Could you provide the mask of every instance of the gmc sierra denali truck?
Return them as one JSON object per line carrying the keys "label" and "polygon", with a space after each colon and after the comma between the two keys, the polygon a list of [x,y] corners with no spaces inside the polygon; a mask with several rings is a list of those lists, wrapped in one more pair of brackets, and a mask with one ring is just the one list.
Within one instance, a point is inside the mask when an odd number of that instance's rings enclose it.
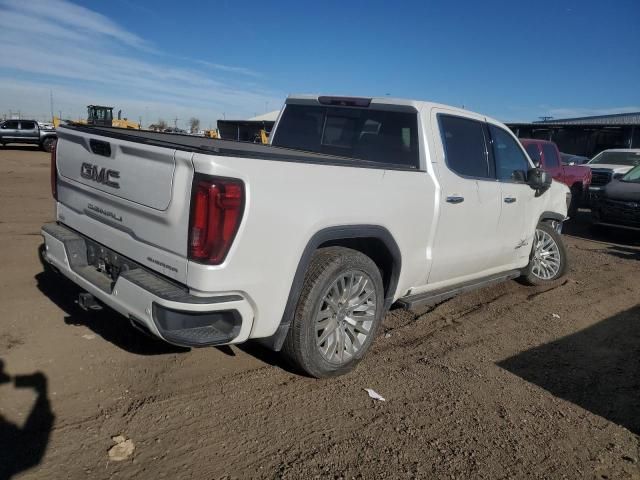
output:
{"label": "gmc sierra denali truck", "polygon": [[477,113],[427,102],[386,98],[289,96],[272,133],[270,146],[144,131],[71,125],[59,128],[57,149],[52,153],[52,186],[58,221],[43,226],[42,260],[85,290],[78,302],[86,308],[112,307],[138,327],[172,344],[187,346],[231,344],[255,339],[284,354],[305,373],[320,378],[352,370],[372,344],[386,311],[394,304],[408,308],[435,303],[464,291],[517,277],[532,285],[552,282],[564,274],[568,263],[560,232],[570,198],[569,190],[533,164],[515,136],[503,124]]}
{"label": "gmc sierra denali truck", "polygon": [[56,140],[56,130],[42,127],[34,120],[29,120],[21,119],[19,120],[7,120],[0,123],[0,143],[3,147],[10,143],[16,143],[37,145],[45,151],[50,152],[55,144]]}

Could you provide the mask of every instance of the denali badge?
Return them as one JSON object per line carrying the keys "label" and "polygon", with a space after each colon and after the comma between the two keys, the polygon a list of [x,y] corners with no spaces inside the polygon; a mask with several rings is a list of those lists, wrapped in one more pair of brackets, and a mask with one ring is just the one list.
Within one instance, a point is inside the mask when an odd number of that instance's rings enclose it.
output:
{"label": "denali badge", "polygon": [[109,217],[119,222],[122,222],[122,216],[119,215],[114,212],[107,210],[104,209],[91,203],[90,202],[87,206],[88,209],[98,213],[107,217]]}
{"label": "denali badge", "polygon": [[82,163],[81,168],[81,175],[82,177],[113,188],[120,188],[119,183],[113,180],[120,178],[120,172],[118,171],[99,167],[99,166],[88,163]]}

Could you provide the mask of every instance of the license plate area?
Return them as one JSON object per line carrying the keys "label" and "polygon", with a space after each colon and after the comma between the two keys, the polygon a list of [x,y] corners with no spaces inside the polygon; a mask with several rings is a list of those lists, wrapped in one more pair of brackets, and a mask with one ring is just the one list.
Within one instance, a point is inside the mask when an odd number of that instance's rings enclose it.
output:
{"label": "license plate area", "polygon": [[141,267],[140,265],[93,241],[85,237],[87,264],[92,267],[98,272],[107,278],[112,282],[111,289],[121,273]]}

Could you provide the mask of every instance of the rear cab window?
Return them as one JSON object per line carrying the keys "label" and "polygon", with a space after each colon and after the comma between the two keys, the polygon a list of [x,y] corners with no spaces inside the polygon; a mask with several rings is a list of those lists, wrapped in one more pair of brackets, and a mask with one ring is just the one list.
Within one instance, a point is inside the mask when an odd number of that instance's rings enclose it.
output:
{"label": "rear cab window", "polygon": [[526,145],[525,149],[527,152],[531,160],[535,163],[540,163],[541,161],[541,157],[540,152],[538,148],[538,145],[534,143],[530,143]]}
{"label": "rear cab window", "polygon": [[271,143],[274,146],[369,161],[409,169],[419,169],[419,149],[417,111],[397,111],[377,109],[373,106],[367,108],[288,104],[285,108]]}
{"label": "rear cab window", "polygon": [[557,152],[556,148],[550,144],[546,143],[542,145],[542,149],[546,168],[556,168],[560,166],[560,161]]}

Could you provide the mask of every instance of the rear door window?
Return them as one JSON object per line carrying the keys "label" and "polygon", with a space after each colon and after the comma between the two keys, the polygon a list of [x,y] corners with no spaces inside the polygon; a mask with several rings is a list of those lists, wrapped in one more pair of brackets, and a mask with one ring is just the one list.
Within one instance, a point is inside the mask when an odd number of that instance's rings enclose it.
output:
{"label": "rear door window", "polygon": [[488,125],[491,138],[492,151],[495,163],[496,171],[496,176],[499,180],[508,181],[524,181],[530,165],[518,141],[510,134],[506,130],[491,124]]}
{"label": "rear door window", "polygon": [[541,156],[537,144],[527,144],[525,148],[531,160],[535,163],[539,163],[541,160]]}
{"label": "rear door window", "polygon": [[272,140],[272,145],[281,147],[364,160],[408,168],[419,168],[419,151],[417,121],[417,113],[380,110],[374,108],[332,107],[309,105],[287,105]]}
{"label": "rear door window", "polygon": [[18,129],[19,123],[18,121],[8,121],[4,123],[2,127],[4,129]]}
{"label": "rear door window", "polygon": [[461,117],[438,114],[442,140],[445,151],[445,159],[448,167],[459,175],[476,178],[489,179],[494,177],[488,157],[483,122],[473,120]]}
{"label": "rear door window", "polygon": [[542,149],[545,161],[545,168],[556,168],[560,166],[560,162],[557,153],[556,149],[553,145],[549,144],[543,144]]}

